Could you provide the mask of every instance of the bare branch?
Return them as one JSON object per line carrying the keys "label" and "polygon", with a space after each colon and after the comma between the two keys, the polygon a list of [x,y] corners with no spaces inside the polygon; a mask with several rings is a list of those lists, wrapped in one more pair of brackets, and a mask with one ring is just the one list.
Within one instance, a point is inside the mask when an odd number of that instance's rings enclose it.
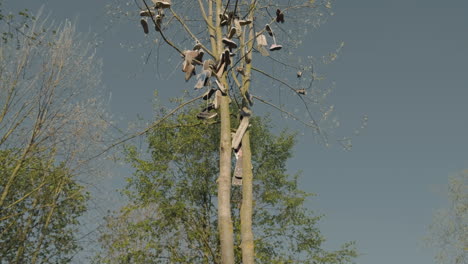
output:
{"label": "bare branch", "polygon": [[180,23],[189,35],[198,43],[200,43],[201,47],[211,56],[216,59],[213,53],[200,42],[197,38],[190,30],[185,22],[176,14],[172,8],[170,9],[173,15]]}
{"label": "bare branch", "polygon": [[134,138],[145,134],[158,126],[168,118],[181,109],[187,105],[192,103],[202,98],[204,96],[202,95],[187,101],[181,104],[177,107],[172,110],[167,114],[160,119],[156,121],[150,126],[143,130],[139,132],[137,132],[118,141],[112,144],[105,149],[101,152],[94,156],[88,159],[87,161],[94,159],[100,156],[113,148],[126,142]]}
{"label": "bare branch", "polygon": [[[174,44],[169,40],[168,40],[163,32],[162,28],[159,32],[164,41],[170,46],[175,49],[178,53],[183,54],[182,50],[181,50]],[[143,0],[143,2],[145,6],[149,13],[151,13],[151,10],[149,6],[147,5],[146,0]],[[158,25],[153,16],[150,16],[152,21],[153,21],[154,26],[157,27],[157,25]]]}
{"label": "bare branch", "polygon": [[270,106],[283,113],[305,125],[314,129],[318,129],[317,125],[306,122],[300,119],[300,118],[286,110],[272,103],[265,100],[258,96],[252,95],[252,97],[265,104]]}

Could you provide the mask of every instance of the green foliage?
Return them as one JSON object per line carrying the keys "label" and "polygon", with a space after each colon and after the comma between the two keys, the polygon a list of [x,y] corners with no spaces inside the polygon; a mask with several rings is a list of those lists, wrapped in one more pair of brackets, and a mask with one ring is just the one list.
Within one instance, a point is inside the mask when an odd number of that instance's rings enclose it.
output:
{"label": "green foliage", "polygon": [[435,262],[441,264],[464,264],[468,262],[468,254],[467,256],[468,247],[468,170],[464,170],[454,176],[450,177],[448,185],[448,198],[451,205],[444,210],[439,210],[434,216],[429,230],[430,232],[427,242],[436,249]]}
{"label": "green foliage", "polygon": [[35,16],[31,15],[29,10],[27,9],[18,12],[16,15],[11,13],[6,15],[2,12],[4,11],[2,5],[4,1],[0,1],[0,25],[1,29],[0,33],[1,37],[3,43],[7,43],[8,41],[12,41],[16,37],[17,43],[19,37],[32,37],[26,35],[23,30],[25,28],[29,28],[30,23],[36,19]]}
{"label": "green foliage", "polygon": [[[58,26],[44,18],[36,19],[23,12],[10,18],[5,16],[0,19],[0,32],[12,32],[14,38],[0,44],[0,222],[0,263],[69,263],[79,248],[77,240],[78,219],[86,210],[88,195],[77,179],[84,180],[87,174],[96,175],[93,165],[88,161],[102,145],[102,136],[107,126],[102,118],[107,113],[101,109],[101,100],[95,97],[100,78],[99,62],[94,55],[94,49],[84,37],[77,35],[73,24],[67,21]],[[21,16],[33,22],[15,27]]]}
{"label": "green foliage", "polygon": [[[98,263],[219,263],[216,194],[219,158],[219,124],[215,122],[208,123],[195,120],[196,110],[190,110],[165,123],[147,135],[148,149],[146,158],[134,146],[126,148],[126,159],[135,169],[134,175],[127,179],[128,183],[123,192],[131,202],[118,213],[108,217],[100,239],[103,251],[94,259]],[[271,133],[266,119],[253,118],[251,127],[253,171],[254,175],[254,227],[256,258],[256,263],[348,263],[357,255],[352,243],[346,244],[340,250],[329,252],[321,248],[324,240],[316,225],[320,218],[304,207],[304,203],[310,194],[298,189],[298,175],[291,176],[286,173],[286,162],[292,155],[292,151],[295,141],[295,135],[285,131],[276,136]],[[232,211],[235,234],[240,229],[239,212],[241,200],[241,189],[234,186],[232,194]],[[241,263],[240,246],[235,248],[236,263]],[[240,238],[236,236],[236,243],[240,245]]]}
{"label": "green foliage", "polygon": [[[74,181],[71,175],[63,165],[54,165],[53,161],[41,156],[34,156],[24,160],[17,177],[12,187],[13,191],[8,194],[5,207],[0,209],[0,258],[3,263],[53,263],[68,263],[78,248],[75,233],[79,223],[77,218],[85,212],[88,195],[80,184]],[[5,185],[8,178],[17,164],[19,158],[15,151],[7,150],[0,150],[0,188],[0,192]]]}

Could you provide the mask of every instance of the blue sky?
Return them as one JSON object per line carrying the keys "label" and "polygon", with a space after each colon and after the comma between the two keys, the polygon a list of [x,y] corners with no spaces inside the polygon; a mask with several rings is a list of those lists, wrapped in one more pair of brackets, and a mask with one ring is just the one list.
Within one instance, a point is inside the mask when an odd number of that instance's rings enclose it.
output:
{"label": "blue sky", "polygon": [[[328,240],[327,247],[333,248],[346,241],[355,240],[362,255],[356,262],[363,264],[392,264],[397,263],[420,264],[433,263],[431,252],[422,247],[422,240],[435,210],[446,205],[445,199],[439,192],[447,182],[447,177],[468,167],[468,102],[468,83],[466,79],[468,72],[468,2],[460,0],[438,1],[433,0],[393,1],[360,0],[348,1],[341,0],[334,3],[334,14],[323,26],[309,34],[301,51],[305,55],[321,56],[332,50],[344,40],[345,44],[336,62],[321,66],[320,71],[337,85],[328,101],[335,106],[341,125],[336,134],[352,134],[364,114],[369,117],[368,126],[354,139],[352,151],[345,151],[336,145],[328,148],[314,142],[307,133],[299,138],[294,157],[289,164],[291,171],[302,170],[301,188],[319,194],[308,202],[308,207],[326,215],[320,226]],[[175,91],[162,88],[187,84],[166,77],[158,81],[152,65],[143,65],[141,56],[146,49],[137,47],[130,52],[121,46],[129,39],[142,38],[138,20],[124,20],[114,25],[105,14],[105,5],[117,1],[87,0],[6,0],[6,7],[36,9],[43,4],[57,22],[66,18],[77,19],[79,31],[99,33],[103,41],[98,48],[98,55],[104,60],[103,83],[110,98],[110,109],[122,127],[139,115],[151,120],[153,87],[158,90],[162,99],[176,95]],[[112,179],[118,184],[129,170],[123,166]]]}

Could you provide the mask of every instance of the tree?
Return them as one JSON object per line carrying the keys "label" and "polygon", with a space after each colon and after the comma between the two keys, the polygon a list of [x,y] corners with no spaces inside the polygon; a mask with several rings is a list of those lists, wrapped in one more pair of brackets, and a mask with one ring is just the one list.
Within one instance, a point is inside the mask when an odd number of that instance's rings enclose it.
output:
{"label": "tree", "polygon": [[68,263],[78,248],[76,234],[77,218],[84,213],[88,195],[78,180],[85,180],[85,176],[95,173],[93,162],[88,161],[90,155],[100,149],[103,144],[102,136],[107,127],[106,114],[99,99],[100,63],[94,55],[92,43],[86,42],[86,37],[77,35],[74,25],[68,21],[57,25],[41,17],[40,12],[38,16],[21,15],[28,18],[28,23],[16,22],[14,15],[0,18],[0,30],[5,38],[0,47],[0,233],[0,258],[10,263]]}
{"label": "tree", "polygon": [[[71,258],[78,249],[78,244],[76,236],[76,231],[79,223],[77,218],[85,212],[88,195],[83,186],[77,183],[72,174],[62,165],[57,166],[47,157],[41,157],[34,155],[24,161],[11,188],[13,190],[12,194],[7,196],[5,203],[10,206],[2,208],[0,222],[0,256],[3,263],[64,263],[69,262]],[[18,152],[1,150],[0,155],[0,186],[5,186],[7,179],[14,169],[18,158]]]}
{"label": "tree", "polygon": [[427,242],[436,249],[435,262],[442,264],[463,264],[468,262],[468,258],[466,253],[468,249],[468,191],[467,187],[468,173],[467,169],[449,179],[448,190],[448,195],[450,206],[448,209],[439,211],[434,215],[430,229],[430,233]]}
{"label": "tree", "polygon": [[[328,0],[323,1],[301,0],[286,1],[245,0],[167,1],[155,0],[149,1],[134,1],[139,9],[140,23],[145,34],[150,34],[150,28],[154,28],[158,37],[152,43],[164,43],[183,57],[182,68],[187,82],[198,71],[195,89],[206,87],[208,99],[214,93],[214,106],[199,114],[201,118],[211,118],[218,117],[221,125],[219,143],[218,214],[218,218],[222,263],[230,264],[234,262],[234,237],[231,210],[231,163],[232,149],[238,153],[242,141],[242,173],[243,189],[241,214],[242,224],[241,232],[244,263],[253,263],[254,251],[254,239],[252,231],[253,198],[252,172],[249,124],[254,99],[278,110],[283,114],[299,121],[325,142],[328,140],[325,132],[320,126],[323,120],[327,122],[334,107],[324,108],[322,104],[327,92],[312,86],[313,81],[317,79],[311,60],[300,58],[299,54],[294,55],[293,50],[302,43],[302,38],[310,26],[315,27],[322,23],[329,13],[332,3]],[[258,95],[253,95],[250,89],[253,83],[260,84],[256,89],[261,87],[276,88],[281,95],[277,104]],[[234,137],[231,138],[231,114],[242,120]],[[174,55],[167,52],[157,54],[157,61],[171,61]],[[293,114],[299,104],[303,104],[304,116]],[[279,71],[265,71],[273,64],[279,67]],[[317,119],[312,115],[314,107],[320,117]],[[292,76],[301,80],[295,84],[290,80]],[[292,109],[288,110],[283,102],[288,102]],[[267,40],[274,42],[271,46],[267,46]],[[125,10],[122,14],[136,14]],[[271,81],[276,85],[264,85]],[[277,43],[278,39],[284,40],[282,44]],[[296,99],[292,104],[290,98]],[[270,90],[267,96],[273,94]]]}
{"label": "tree", "polygon": [[[133,146],[127,148],[126,158],[135,170],[133,176],[127,179],[128,184],[123,192],[128,198],[129,204],[122,208],[120,212],[106,218],[106,225],[102,232],[101,239],[102,251],[96,259],[96,263],[222,263],[217,226],[216,200],[218,167],[216,162],[220,159],[217,143],[219,139],[220,123],[216,121],[198,121],[195,116],[199,109],[188,110],[166,121],[147,135],[148,155],[143,155]],[[268,120],[257,118],[252,119],[251,127],[253,172],[256,176],[253,183],[254,216],[253,229],[256,236],[255,244],[256,250],[255,258],[257,263],[349,263],[357,255],[352,243],[345,244],[340,250],[329,252],[321,248],[324,240],[316,225],[320,218],[304,207],[304,203],[311,194],[300,190],[297,185],[298,175],[287,175],[286,170],[286,162],[292,155],[292,150],[295,140],[295,135],[284,131],[278,136],[271,134]],[[241,227],[241,222],[239,209],[242,203],[242,189],[234,186],[231,198],[234,206],[231,210],[234,229],[237,233]],[[241,248],[235,246],[235,263],[243,263]],[[234,243],[240,242],[241,237],[236,235]],[[233,120],[232,126],[237,126],[239,121]]]}
{"label": "tree", "polygon": [[[0,22],[2,25],[0,32],[1,37],[1,41],[4,43],[14,40],[15,37],[20,37],[17,35],[25,36],[23,31],[24,27],[26,27],[33,22],[36,18],[30,14],[29,10],[25,9],[17,13],[16,16],[13,14],[4,15],[3,12],[4,10],[2,6],[4,0],[0,0]],[[20,44],[17,42],[18,46]],[[7,25],[7,27],[4,26]]]}

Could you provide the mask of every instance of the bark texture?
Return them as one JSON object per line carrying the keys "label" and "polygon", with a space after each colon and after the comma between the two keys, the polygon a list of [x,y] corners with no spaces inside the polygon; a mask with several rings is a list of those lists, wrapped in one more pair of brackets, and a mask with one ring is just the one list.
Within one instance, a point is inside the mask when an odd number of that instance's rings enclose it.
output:
{"label": "bark texture", "polygon": [[241,237],[242,241],[241,245],[242,253],[242,264],[254,264],[254,238],[252,228],[253,197],[253,178],[251,157],[250,138],[249,131],[247,131],[243,138],[242,143],[242,148],[243,154],[242,158],[243,174],[242,178],[243,182],[242,187],[242,202],[240,215],[241,219]]}
{"label": "bark texture", "polygon": [[[222,96],[220,108],[221,129],[220,142],[220,174],[218,180],[218,224],[220,239],[221,261],[222,264],[234,264],[234,248],[233,227],[231,215],[231,207],[230,203],[231,189],[231,136],[229,97],[227,94]],[[216,15],[216,51],[216,55],[218,58],[222,50],[222,40],[223,36],[220,24],[220,19],[218,15]],[[221,0],[216,0],[216,14],[222,13],[223,8]],[[228,87],[225,78],[225,72],[221,79],[221,81],[225,87]]]}

